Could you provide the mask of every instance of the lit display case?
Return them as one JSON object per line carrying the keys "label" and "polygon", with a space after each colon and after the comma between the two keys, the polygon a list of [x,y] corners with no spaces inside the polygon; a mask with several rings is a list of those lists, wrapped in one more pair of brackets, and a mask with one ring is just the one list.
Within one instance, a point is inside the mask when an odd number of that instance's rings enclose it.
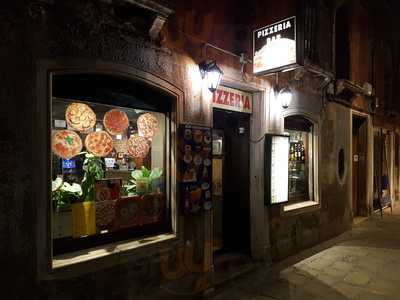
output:
{"label": "lit display case", "polygon": [[289,136],[281,135],[273,135],[267,134],[265,137],[265,203],[268,205],[281,204],[289,201],[288,192],[288,171],[289,163],[288,165],[289,145]]}
{"label": "lit display case", "polygon": [[155,106],[147,110],[134,96],[128,101],[121,101],[116,97],[96,97],[76,96],[72,97],[56,84],[52,100],[51,162],[52,188],[51,192],[53,253],[57,255],[114,242],[170,231],[170,221],[167,216],[168,204],[168,169],[167,148],[170,129],[168,109],[161,108],[157,111]]}

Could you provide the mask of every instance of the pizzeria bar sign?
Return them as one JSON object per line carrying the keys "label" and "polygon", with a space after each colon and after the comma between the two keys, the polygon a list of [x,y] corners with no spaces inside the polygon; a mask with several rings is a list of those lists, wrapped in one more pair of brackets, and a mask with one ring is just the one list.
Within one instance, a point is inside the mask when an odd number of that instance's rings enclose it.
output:
{"label": "pizzeria bar sign", "polygon": [[219,86],[217,90],[213,94],[213,108],[217,108],[245,113],[252,113],[252,109],[253,105],[252,100],[252,93],[247,93],[243,91],[222,86]]}
{"label": "pizzeria bar sign", "polygon": [[275,72],[294,67],[298,65],[298,52],[296,24],[296,17],[294,16],[270,25],[268,25],[253,31],[253,70],[254,74],[261,75]]}

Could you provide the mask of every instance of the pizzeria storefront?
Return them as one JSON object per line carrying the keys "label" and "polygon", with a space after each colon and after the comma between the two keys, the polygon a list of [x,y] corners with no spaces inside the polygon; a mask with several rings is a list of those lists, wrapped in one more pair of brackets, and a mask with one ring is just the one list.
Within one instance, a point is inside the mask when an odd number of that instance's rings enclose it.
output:
{"label": "pizzeria storefront", "polygon": [[[242,55],[229,52],[235,40],[226,39],[225,49],[208,47],[205,56],[218,62],[224,74],[219,88],[213,93],[208,90],[199,68],[205,40],[218,40],[218,36],[193,38],[178,30],[181,20],[194,20],[187,7],[178,7],[174,17],[172,10],[154,1],[75,1],[32,1],[32,6],[22,8],[25,18],[13,10],[11,19],[0,20],[11,36],[7,50],[0,49],[10,60],[3,60],[4,68],[11,71],[3,78],[6,91],[1,97],[14,113],[16,119],[7,123],[1,149],[4,155],[3,186],[6,204],[0,212],[7,216],[7,232],[2,240],[9,248],[2,257],[4,268],[11,270],[5,282],[18,300],[21,285],[34,298],[59,299],[90,298],[130,299],[138,296],[153,299],[200,294],[213,286],[214,267],[223,254],[237,254],[251,261],[265,262],[286,247],[293,223],[304,225],[311,219],[321,219],[320,189],[318,167],[321,159],[321,94],[307,91],[288,78],[294,74],[289,71],[280,77],[279,87],[261,71],[255,75],[249,61]],[[266,172],[266,134],[290,136],[287,152],[282,152],[281,160],[291,167],[285,203],[273,203],[266,197],[266,186],[273,176]],[[293,17],[266,29],[259,35],[276,44],[271,35],[280,33],[282,39],[290,39],[294,33]],[[293,102],[285,107],[275,96],[286,86],[293,89]],[[263,68],[272,50],[261,44],[254,68]],[[326,167],[336,166],[335,155],[323,158]],[[230,19],[218,22],[223,30],[232,30]],[[346,115],[344,111],[330,105],[330,115]],[[306,215],[295,207],[301,204],[312,212]],[[293,43],[286,41],[282,46],[289,45],[287,54],[293,55]],[[275,64],[269,66],[276,72],[282,70]],[[199,12],[198,17],[207,21],[209,17]],[[303,234],[309,227],[304,226],[296,232]],[[338,132],[342,125],[332,121]],[[290,218],[292,214],[301,214],[301,218]],[[318,227],[310,221],[313,233]],[[288,64],[295,67],[292,55]],[[340,138],[329,136],[335,143]],[[276,183],[286,182],[277,177]]]}

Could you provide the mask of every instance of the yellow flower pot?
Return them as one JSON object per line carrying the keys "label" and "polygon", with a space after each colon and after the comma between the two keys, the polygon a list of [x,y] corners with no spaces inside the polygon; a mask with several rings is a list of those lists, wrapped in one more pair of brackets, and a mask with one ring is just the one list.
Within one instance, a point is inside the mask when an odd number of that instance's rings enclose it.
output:
{"label": "yellow flower pot", "polygon": [[73,226],[72,234],[73,238],[79,238],[85,236],[92,235],[96,233],[95,217],[95,202],[90,202],[86,201],[88,202],[84,202],[76,203],[72,204],[72,228]]}

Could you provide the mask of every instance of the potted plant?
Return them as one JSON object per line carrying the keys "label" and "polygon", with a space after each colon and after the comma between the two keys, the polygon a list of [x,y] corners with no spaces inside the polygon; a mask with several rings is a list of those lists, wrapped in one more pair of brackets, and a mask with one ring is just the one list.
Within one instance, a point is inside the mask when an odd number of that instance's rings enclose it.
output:
{"label": "potted plant", "polygon": [[85,158],[83,163],[84,177],[81,184],[82,190],[81,202],[74,203],[72,204],[73,236],[75,238],[94,234],[96,233],[95,214],[95,182],[98,180],[103,179],[105,174],[104,167],[104,163],[100,157],[97,157],[92,154],[84,152]]}
{"label": "potted plant", "polygon": [[82,190],[80,185],[76,183],[69,184],[68,182],[64,182],[61,178],[56,178],[52,183],[52,200],[53,208],[56,212],[53,217],[53,231],[54,237],[59,238],[70,236],[72,235],[72,226],[71,205],[79,201],[82,195]]}
{"label": "potted plant", "polygon": [[143,195],[148,193],[155,192],[157,188],[160,184],[162,174],[162,170],[160,168],[156,168],[149,170],[143,165],[140,170],[136,170],[132,171],[131,176],[132,177],[124,187],[126,192],[128,196],[137,195]]}
{"label": "potted plant", "polygon": [[78,202],[82,194],[82,189],[80,185],[76,183],[69,184],[68,182],[64,182],[61,178],[57,177],[52,183],[52,196],[53,208],[58,212],[62,210],[66,210],[70,208],[72,203]]}

